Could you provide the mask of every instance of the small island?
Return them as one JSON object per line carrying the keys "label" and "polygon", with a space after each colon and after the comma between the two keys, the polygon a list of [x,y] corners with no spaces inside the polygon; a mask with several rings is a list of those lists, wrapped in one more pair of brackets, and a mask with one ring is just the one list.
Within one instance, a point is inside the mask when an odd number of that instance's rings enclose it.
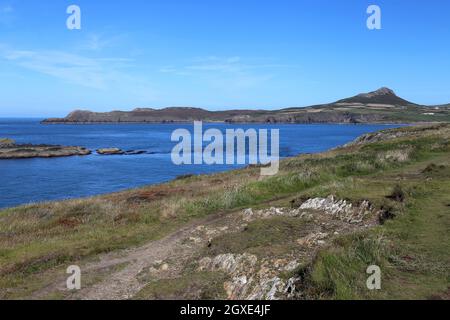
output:
{"label": "small island", "polygon": [[103,149],[98,149],[97,152],[100,155],[122,155],[126,153],[122,150],[118,148],[101,148]]}
{"label": "small island", "polygon": [[97,149],[96,151],[98,155],[103,155],[101,156],[108,155],[140,155],[149,153],[148,151],[142,150],[129,150],[125,151],[119,148],[113,147],[109,148],[105,148]]}
{"label": "small island", "polygon": [[18,144],[12,139],[0,138],[0,160],[5,159],[16,159],[39,158],[67,157],[70,156],[82,156],[91,154],[90,150],[86,148],[77,146],[44,145]]}

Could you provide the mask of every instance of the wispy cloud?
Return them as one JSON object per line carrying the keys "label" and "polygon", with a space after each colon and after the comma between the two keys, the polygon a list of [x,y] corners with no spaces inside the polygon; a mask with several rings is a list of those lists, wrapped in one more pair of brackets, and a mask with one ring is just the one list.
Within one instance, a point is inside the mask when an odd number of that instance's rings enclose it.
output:
{"label": "wispy cloud", "polygon": [[11,5],[7,5],[3,4],[2,6],[0,3],[0,25],[7,26],[11,26],[15,18],[14,13],[14,9]]}
{"label": "wispy cloud", "polygon": [[88,34],[85,41],[79,45],[79,48],[83,50],[100,51],[104,49],[112,47],[117,45],[124,37],[124,35],[105,36],[107,35],[100,33],[99,33],[92,33]]}
{"label": "wispy cloud", "polygon": [[223,58],[212,56],[205,58],[201,59],[197,59],[196,63],[192,65],[189,65],[185,67],[187,70],[202,71],[212,71],[216,72],[218,71],[222,72],[235,73],[239,73],[244,71],[247,66],[242,63],[240,57],[231,57]]}
{"label": "wispy cloud", "polygon": [[[135,102],[150,103],[160,100],[162,96],[169,95],[159,83],[152,83],[151,79],[157,76],[148,72],[143,72],[138,60],[131,59],[127,57],[110,57],[103,55],[99,56],[97,52],[75,51],[79,53],[66,51],[50,50],[24,50],[0,44],[0,59],[17,68],[21,68],[28,72],[34,72],[52,77],[73,85],[99,90],[106,94],[131,96]],[[277,73],[276,69],[291,67],[279,64],[263,63],[259,60],[255,63],[250,63],[238,56],[224,57],[209,56],[209,57],[193,59],[184,65],[162,67],[157,69],[171,77],[190,77],[188,83],[195,83],[205,90],[212,90],[215,95],[228,97],[237,96],[246,91],[264,88]],[[170,78],[170,83],[179,83],[185,79],[176,79]],[[26,77],[28,73],[23,73]]]}
{"label": "wispy cloud", "polygon": [[0,59],[3,59],[19,67],[53,77],[72,84],[99,90],[122,91],[127,91],[127,93],[137,95],[139,98],[152,100],[157,93],[152,89],[152,85],[144,78],[131,72],[127,72],[126,68],[134,60],[126,58],[93,58],[86,56],[60,51],[17,50],[0,44]]}
{"label": "wispy cloud", "polygon": [[194,59],[191,63],[183,66],[166,66],[158,70],[163,73],[168,73],[180,76],[189,76],[201,78],[207,78],[211,84],[219,86],[227,85],[233,88],[248,88],[258,86],[272,78],[275,69],[282,68],[293,67],[288,65],[267,63],[248,63],[238,56],[227,57],[209,56],[207,57]]}
{"label": "wispy cloud", "polygon": [[64,80],[74,84],[100,89],[105,89],[107,86],[107,74],[104,69],[101,62],[94,59],[81,56],[69,53],[57,51],[38,51],[16,50],[9,50],[3,53],[3,58],[24,68]]}

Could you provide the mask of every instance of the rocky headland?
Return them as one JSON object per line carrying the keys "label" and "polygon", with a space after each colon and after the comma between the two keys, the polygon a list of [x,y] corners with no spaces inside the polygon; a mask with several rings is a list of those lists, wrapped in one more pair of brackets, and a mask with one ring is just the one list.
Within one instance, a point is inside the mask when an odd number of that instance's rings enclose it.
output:
{"label": "rocky headland", "polygon": [[187,107],[171,107],[162,109],[146,108],[137,108],[131,111],[96,112],[84,110],[77,110],[72,112],[64,118],[50,118],[43,121],[44,124],[91,124],[114,123],[187,123],[195,121],[231,123],[296,123],[300,124],[319,123],[406,123],[429,122],[450,122],[450,109],[449,105],[431,106],[422,105],[408,101],[397,96],[393,90],[384,87],[372,92],[359,94],[353,97],[339,100],[335,102],[305,107],[294,107],[277,110],[235,110],[211,111],[199,108]]}

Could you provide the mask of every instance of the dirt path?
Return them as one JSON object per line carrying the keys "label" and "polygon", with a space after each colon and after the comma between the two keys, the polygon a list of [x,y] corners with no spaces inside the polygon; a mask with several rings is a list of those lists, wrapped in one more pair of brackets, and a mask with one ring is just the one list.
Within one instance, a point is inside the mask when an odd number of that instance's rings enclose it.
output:
{"label": "dirt path", "polygon": [[[222,213],[211,215],[205,218],[191,222],[177,231],[159,240],[152,241],[140,247],[117,251],[99,256],[97,260],[80,265],[82,276],[82,290],[69,292],[66,286],[67,275],[62,275],[45,288],[33,294],[32,299],[40,299],[60,295],[67,299],[106,300],[118,300],[131,299],[151,281],[179,277],[185,267],[194,259],[198,259],[198,252],[207,246],[213,239],[222,235],[244,230],[247,224],[251,221],[278,216],[294,216],[313,221],[304,225],[305,237],[297,239],[300,249],[306,252],[304,256],[310,259],[315,251],[336,231],[340,234],[352,232],[357,229],[368,227],[362,220],[356,224],[347,222],[347,218],[353,220],[358,217],[362,219],[361,213],[367,213],[368,207],[363,203],[355,208],[348,203],[329,198],[325,199],[312,199],[302,211],[298,209],[283,209],[273,208],[256,211],[250,209],[231,213]],[[330,210],[338,209],[347,214],[343,216],[337,212],[330,214]],[[271,265],[281,260],[274,256],[275,262],[267,262]],[[291,261],[286,260],[287,265]]]}
{"label": "dirt path", "polygon": [[[100,256],[98,261],[92,262],[80,267],[82,275],[82,280],[88,277],[93,277],[97,274],[105,274],[104,279],[92,285],[70,294],[67,298],[72,299],[103,300],[109,300],[130,299],[144,287],[145,283],[139,281],[139,274],[148,268],[161,264],[169,259],[175,263],[168,266],[166,273],[176,274],[182,263],[191,257],[198,250],[208,244],[209,236],[214,236],[233,230],[232,225],[239,229],[242,220],[239,214],[219,213],[193,222],[160,240],[152,241],[140,247],[113,252]],[[58,292],[67,295],[66,280],[68,275],[57,279],[49,285],[33,294],[32,299],[41,299]],[[212,229],[214,234],[208,234]]]}

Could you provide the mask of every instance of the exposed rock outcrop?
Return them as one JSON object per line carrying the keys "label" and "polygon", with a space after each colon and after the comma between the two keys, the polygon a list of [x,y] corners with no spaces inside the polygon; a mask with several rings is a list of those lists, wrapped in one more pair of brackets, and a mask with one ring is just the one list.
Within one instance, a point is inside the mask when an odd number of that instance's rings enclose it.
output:
{"label": "exposed rock outcrop", "polygon": [[[364,229],[376,224],[379,211],[368,200],[362,200],[354,203],[344,199],[339,199],[331,195],[325,198],[311,198],[303,200],[293,208],[281,208],[273,207],[265,209],[255,210],[250,208],[243,211],[241,215],[243,221],[248,223],[260,219],[270,219],[276,217],[284,217],[304,219],[305,225],[301,234],[292,234],[296,248],[292,251],[277,257],[265,256],[259,258],[255,255],[247,253],[237,254],[227,253],[201,259],[197,268],[201,271],[220,271],[229,275],[230,279],[223,284],[228,299],[261,300],[269,300],[298,298],[302,293],[298,291],[301,286],[301,278],[295,271],[303,262],[312,260],[315,252],[328,244],[337,236]],[[292,275],[286,277],[287,273]]]}
{"label": "exposed rock outcrop", "polygon": [[291,271],[299,265],[295,260],[291,261],[285,259],[269,260],[262,261],[258,266],[258,258],[254,255],[245,253],[243,254],[222,254],[213,258],[207,257],[199,261],[199,271],[221,271],[231,275],[231,280],[224,283],[224,288],[227,294],[228,299],[237,300],[276,300],[281,293],[287,297],[292,290],[292,287],[298,278],[291,278],[286,281],[277,276],[280,272],[287,271]]}
{"label": "exposed rock outcrop", "polygon": [[250,208],[247,209],[243,211],[243,219],[246,221],[251,221],[257,219],[264,218],[268,218],[278,216],[287,216],[294,217],[299,216],[302,212],[298,209],[294,209],[280,208],[270,207],[272,208],[259,210],[256,211]]}
{"label": "exposed rock outcrop", "polygon": [[255,267],[257,260],[257,256],[245,253],[240,255],[228,254],[222,254],[217,256],[213,258],[207,257],[203,258],[199,263],[199,270],[223,271],[235,275],[247,271],[251,271]]}
{"label": "exposed rock outcrop", "polygon": [[144,150],[129,150],[125,151],[119,148],[101,148],[97,150],[96,149],[97,154],[102,155],[138,155],[147,154],[148,152]]}
{"label": "exposed rock outcrop", "polygon": [[343,221],[350,223],[359,223],[363,221],[364,217],[370,214],[373,210],[372,206],[369,201],[365,200],[356,206],[355,206],[350,202],[346,200],[337,200],[334,196],[330,196],[326,198],[316,198],[310,199],[305,202],[300,206],[299,210],[305,210],[309,209],[322,211],[327,214],[334,216]]}
{"label": "exposed rock outcrop", "polygon": [[125,152],[118,148],[102,148],[97,150],[97,153],[101,155],[121,155],[125,154]]}
{"label": "exposed rock outcrop", "polygon": [[305,201],[297,208],[292,209],[284,208],[274,208],[259,210],[255,211],[251,208],[244,210],[243,215],[244,220],[251,221],[260,218],[268,218],[276,216],[303,217],[307,216],[311,210],[321,211],[322,212],[349,223],[359,223],[363,221],[364,217],[372,213],[374,209],[369,201],[364,200],[360,203],[356,205],[346,200],[338,199],[331,195],[326,198],[312,198]]}
{"label": "exposed rock outcrop", "polygon": [[46,145],[33,145],[29,144],[19,145],[12,143],[0,145],[0,159],[14,159],[37,158],[48,158],[57,157],[78,156],[82,156],[91,154],[91,151],[84,147],[72,146]]}

